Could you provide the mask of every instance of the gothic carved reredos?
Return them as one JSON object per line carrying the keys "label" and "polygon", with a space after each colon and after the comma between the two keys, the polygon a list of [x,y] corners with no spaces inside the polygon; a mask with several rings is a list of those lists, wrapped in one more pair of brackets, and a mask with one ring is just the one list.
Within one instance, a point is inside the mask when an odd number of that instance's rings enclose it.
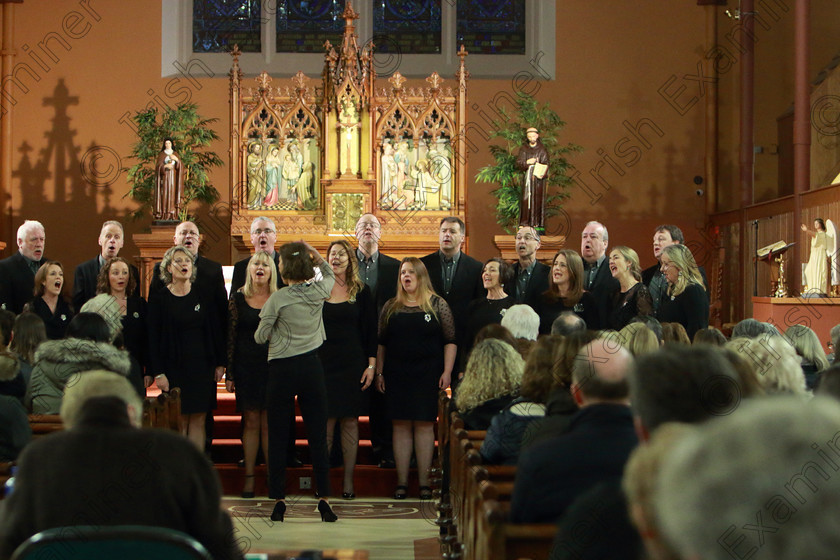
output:
{"label": "gothic carved reredos", "polygon": [[278,226],[278,239],[284,241],[302,237],[324,246],[337,235],[355,233],[347,230],[363,212],[373,212],[383,224],[383,240],[387,235],[390,254],[417,254],[420,248],[436,249],[439,219],[449,215],[466,216],[466,85],[469,75],[464,64],[467,53],[461,46],[460,66],[453,83],[434,72],[422,83],[412,84],[398,71],[386,79],[377,79],[374,63],[375,48],[371,41],[359,49],[354,23],[358,16],[349,0],[344,11],[345,29],[340,47],[325,41],[325,61],[319,82],[299,71],[288,80],[276,80],[265,72],[252,79],[245,79],[239,65],[240,50],[234,46],[230,76],[231,165],[230,170],[232,217],[231,234],[248,246],[249,224],[255,216],[270,215]]}

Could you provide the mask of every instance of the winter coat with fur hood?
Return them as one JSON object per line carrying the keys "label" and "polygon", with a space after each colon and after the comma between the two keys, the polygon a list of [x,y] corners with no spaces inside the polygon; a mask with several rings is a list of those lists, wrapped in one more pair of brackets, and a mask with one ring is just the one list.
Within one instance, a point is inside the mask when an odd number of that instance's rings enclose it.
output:
{"label": "winter coat with fur hood", "polygon": [[114,372],[128,377],[131,369],[131,363],[129,355],[126,351],[118,349],[109,343],[73,338],[42,342],[36,351],[34,359],[35,363],[26,397],[26,404],[33,414],[59,414],[64,389],[74,375],[88,370],[104,370]]}

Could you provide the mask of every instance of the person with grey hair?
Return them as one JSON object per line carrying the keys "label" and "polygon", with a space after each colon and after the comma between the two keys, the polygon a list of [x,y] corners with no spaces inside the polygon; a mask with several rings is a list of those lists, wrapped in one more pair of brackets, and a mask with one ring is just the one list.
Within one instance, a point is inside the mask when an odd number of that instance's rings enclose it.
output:
{"label": "person with grey hair", "polygon": [[840,361],[836,361],[836,355],[837,349],[840,344],[840,324],[838,324],[831,328],[829,335],[830,337],[829,344],[829,348],[830,352],[826,356],[830,364],[839,363],[840,365]]}
{"label": "person with grey hair", "polygon": [[45,237],[44,227],[40,222],[33,220],[27,220],[17,229],[17,244],[19,249],[18,253],[0,261],[0,308],[9,310],[16,314],[20,314],[25,304],[32,300],[35,275],[39,269],[48,260],[44,257]]}
{"label": "person with grey hair", "polygon": [[513,276],[515,280],[511,292],[517,304],[525,303],[535,308],[539,303],[541,295],[549,288],[550,267],[536,259],[537,250],[541,247],[540,235],[537,229],[531,226],[519,226],[515,238],[515,246],[518,259],[513,265]]}
{"label": "person with grey hair", "polygon": [[611,295],[620,289],[619,281],[611,275],[606,254],[609,239],[607,228],[599,222],[591,221],[586,224],[581,237],[581,256],[584,262],[584,269],[583,288],[594,296],[598,306],[599,323],[598,328],[604,327],[608,324],[611,307]]}
{"label": "person with grey hair", "polygon": [[740,338],[757,338],[763,335],[780,336],[780,334],[776,327],[769,323],[761,322],[752,318],[747,318],[736,324],[732,331],[731,339]]}
{"label": "person with grey hair", "polygon": [[574,361],[571,392],[580,409],[571,419],[567,432],[522,450],[518,463],[510,511],[511,521],[518,523],[540,523],[558,521],[578,496],[601,483],[620,480],[627,458],[638,442],[629,405],[628,375],[633,363],[630,353],[611,339],[599,338],[582,347]]}
{"label": "person with grey hair", "polygon": [[218,476],[205,457],[179,435],[167,431],[141,429],[142,402],[126,379],[112,372],[95,370],[84,372],[75,383],[67,387],[61,409],[61,415],[66,429],[31,443],[19,457],[13,492],[0,504],[0,558],[8,558],[21,543],[38,532],[55,527],[134,525],[164,527],[184,532],[202,543],[215,559],[241,559],[230,517],[221,508],[221,488]]}
{"label": "person with grey hair", "polygon": [[554,335],[569,336],[576,333],[582,332],[586,330],[586,322],[578,315],[571,311],[564,311],[553,321],[551,328],[551,334]]}
{"label": "person with grey hair", "polygon": [[[279,253],[274,249],[277,241],[277,232],[275,223],[270,217],[260,216],[253,219],[250,228],[250,239],[255,253],[261,251],[265,252],[270,255],[274,261],[275,267],[279,267]],[[247,278],[248,266],[251,256],[249,256],[235,263],[231,283],[230,293],[233,294],[244,286]],[[281,274],[277,274],[275,280],[277,289],[285,286],[280,275]]]}
{"label": "person with grey hair", "polygon": [[[72,300],[74,309],[78,312],[87,301],[94,297],[97,293],[98,274],[108,260],[117,257],[124,244],[125,235],[123,226],[119,221],[109,220],[104,222],[101,228],[98,241],[100,248],[100,254],[90,260],[84,262],[77,266],[74,273],[74,279]],[[140,296],[139,283],[139,270],[133,265],[129,265],[129,272],[134,281],[134,290],[127,295],[131,296]]]}
{"label": "person with grey hair", "polygon": [[195,284],[198,272],[192,252],[185,246],[177,245],[167,250],[160,267],[161,280],[165,287],[157,292],[151,293],[148,305],[149,364],[148,373],[155,376],[156,385],[165,392],[175,387],[181,388],[182,432],[200,449],[204,449],[206,429],[205,424],[206,416],[216,405],[216,384],[221,380],[226,359],[224,337],[216,318],[219,312],[215,307],[215,300],[206,296]]}
{"label": "person with grey hair", "polygon": [[836,529],[840,506],[840,484],[837,475],[840,452],[837,447],[840,404],[830,399],[816,398],[805,406],[797,398],[782,397],[759,399],[745,403],[736,413],[715,419],[694,429],[680,438],[663,460],[654,497],[656,519],[665,539],[682,558],[712,560],[754,557],[769,560],[797,560],[805,558],[834,558],[840,546],[840,533]]}
{"label": "person with grey hair", "polygon": [[539,333],[540,317],[530,306],[523,304],[517,304],[508,308],[504,316],[501,320],[501,326],[507,328],[515,338],[535,341]]}

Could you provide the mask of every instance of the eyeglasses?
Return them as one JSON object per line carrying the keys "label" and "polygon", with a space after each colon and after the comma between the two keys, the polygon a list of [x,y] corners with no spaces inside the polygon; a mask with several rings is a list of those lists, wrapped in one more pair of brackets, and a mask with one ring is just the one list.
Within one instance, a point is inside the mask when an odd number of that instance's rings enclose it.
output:
{"label": "eyeglasses", "polygon": [[357,224],[357,228],[360,229],[378,229],[381,227],[380,224],[373,222],[361,222]]}
{"label": "eyeglasses", "polygon": [[263,229],[257,229],[253,231],[252,230],[252,235],[260,235],[264,233],[268,235],[269,234],[271,234],[275,232],[275,230],[267,228]]}

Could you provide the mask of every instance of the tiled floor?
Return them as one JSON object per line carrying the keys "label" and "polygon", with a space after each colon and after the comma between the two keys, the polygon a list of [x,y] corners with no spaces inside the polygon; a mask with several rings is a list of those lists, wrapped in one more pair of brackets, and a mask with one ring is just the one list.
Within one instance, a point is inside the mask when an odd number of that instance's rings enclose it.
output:
{"label": "tiled floor", "polygon": [[370,560],[439,560],[438,528],[434,523],[436,508],[434,501],[406,500],[400,501],[384,498],[359,499],[348,501],[334,499],[329,502],[340,519],[335,523],[321,523],[317,508],[317,500],[311,497],[288,496],[285,523],[276,523],[268,519],[274,504],[270,499],[246,499],[227,497],[222,501],[233,520],[237,538],[243,550],[262,550],[353,549],[368,550]]}

